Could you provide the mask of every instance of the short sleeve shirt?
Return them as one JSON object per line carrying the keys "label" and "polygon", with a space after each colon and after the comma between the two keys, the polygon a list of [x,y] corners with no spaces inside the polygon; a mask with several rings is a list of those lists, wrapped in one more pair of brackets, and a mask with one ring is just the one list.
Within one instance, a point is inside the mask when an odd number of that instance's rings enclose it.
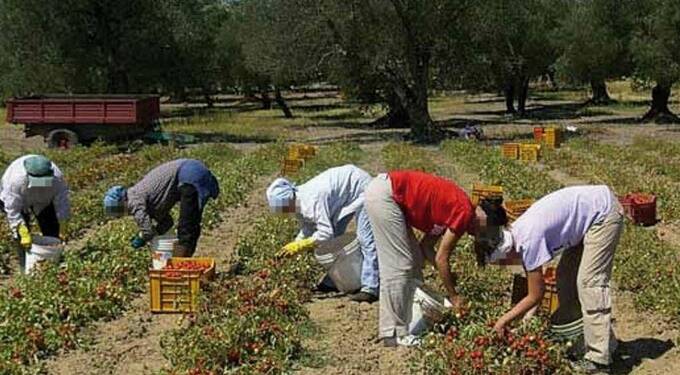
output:
{"label": "short sleeve shirt", "polygon": [[522,215],[513,223],[511,229],[517,251],[521,254],[525,269],[531,271],[543,266],[562,251],[574,247],[582,242],[587,232],[593,224],[603,221],[616,204],[616,198],[609,188],[603,184],[595,186],[575,186],[562,189],[547,195],[536,202]]}
{"label": "short sleeve shirt", "polygon": [[393,191],[393,199],[401,208],[409,225],[430,235],[437,236],[442,235],[448,228],[460,237],[469,229],[474,213],[472,205],[468,196],[461,188],[451,181],[440,177],[417,171],[394,171],[387,174],[390,178]]}

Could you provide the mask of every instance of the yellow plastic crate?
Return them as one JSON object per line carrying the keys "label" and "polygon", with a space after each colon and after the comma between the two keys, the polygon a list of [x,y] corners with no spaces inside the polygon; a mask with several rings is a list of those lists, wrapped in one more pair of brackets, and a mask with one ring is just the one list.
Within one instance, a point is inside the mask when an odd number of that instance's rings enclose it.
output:
{"label": "yellow plastic crate", "polygon": [[206,270],[201,271],[189,270],[149,270],[150,290],[150,307],[152,313],[186,313],[195,312],[198,308],[199,297],[201,283],[214,279],[215,273],[215,262],[213,258],[190,258],[172,257],[167,264],[175,264],[181,262],[189,262],[209,266]]}
{"label": "yellow plastic crate", "polygon": [[471,197],[471,201],[473,205],[477,206],[482,198],[491,197],[503,197],[503,187],[494,185],[473,184],[473,187]]}
{"label": "yellow plastic crate", "polygon": [[554,148],[559,148],[561,144],[561,129],[552,127],[550,128],[546,128],[543,135],[543,141],[547,147]]}
{"label": "yellow plastic crate", "polygon": [[286,158],[283,162],[282,170],[281,174],[285,176],[286,175],[290,175],[295,173],[299,171],[299,170],[304,164],[304,160],[300,159],[294,159]]}
{"label": "yellow plastic crate", "polygon": [[308,159],[314,157],[316,154],[316,147],[310,145],[302,144],[294,144],[289,147],[288,152],[288,159]]}
{"label": "yellow plastic crate", "polygon": [[540,154],[540,150],[541,146],[536,144],[521,144],[519,148],[519,156],[520,160],[524,161],[537,162],[539,158]]}
{"label": "yellow plastic crate", "polygon": [[501,152],[503,157],[515,160],[519,158],[519,146],[521,146],[517,143],[506,143],[501,146]]}
{"label": "yellow plastic crate", "polygon": [[511,222],[516,220],[536,201],[532,199],[523,199],[521,200],[513,200],[504,202],[504,207],[506,211],[508,218]]}

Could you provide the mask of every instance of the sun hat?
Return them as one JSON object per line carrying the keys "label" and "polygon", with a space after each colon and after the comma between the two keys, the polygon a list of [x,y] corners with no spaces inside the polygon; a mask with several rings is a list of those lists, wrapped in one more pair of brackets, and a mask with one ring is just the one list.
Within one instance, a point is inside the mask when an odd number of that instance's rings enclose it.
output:
{"label": "sun hat", "polygon": [[51,161],[45,157],[40,155],[30,155],[24,160],[23,164],[28,176],[28,183],[29,187],[51,187],[54,179],[54,171]]}

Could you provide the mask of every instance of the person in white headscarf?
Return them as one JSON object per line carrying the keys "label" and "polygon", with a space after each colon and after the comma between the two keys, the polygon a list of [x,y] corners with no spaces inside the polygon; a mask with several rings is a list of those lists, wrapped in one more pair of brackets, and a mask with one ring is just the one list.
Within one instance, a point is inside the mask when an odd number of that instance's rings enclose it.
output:
{"label": "person in white headscarf", "polygon": [[371,180],[371,175],[352,164],[326,170],[304,184],[297,186],[284,178],[278,178],[269,187],[266,193],[269,205],[274,212],[295,213],[300,218],[301,228],[295,240],[283,247],[281,254],[291,255],[307,250],[312,250],[321,242],[330,240],[343,234],[352,218],[357,217],[357,237],[363,256],[361,281],[362,285],[361,289],[349,297],[355,301],[372,303],[378,299],[379,283],[378,263],[373,234],[367,214],[364,208],[364,189]]}

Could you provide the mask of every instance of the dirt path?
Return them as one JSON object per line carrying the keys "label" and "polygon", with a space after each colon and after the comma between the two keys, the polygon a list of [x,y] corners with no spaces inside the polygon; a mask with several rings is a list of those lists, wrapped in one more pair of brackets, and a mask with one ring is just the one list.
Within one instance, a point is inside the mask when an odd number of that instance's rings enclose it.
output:
{"label": "dirt path", "polygon": [[[163,333],[175,327],[179,320],[179,315],[155,315],[150,313],[148,306],[149,297],[147,293],[134,300],[131,308],[121,317],[112,321],[98,323],[91,331],[90,338],[94,341],[91,347],[64,354],[49,361],[47,366],[52,374],[144,374],[155,373],[168,364],[163,356],[160,339]],[[214,257],[218,265],[228,265],[233,253],[233,249],[240,236],[248,227],[253,218],[266,211],[265,190],[271,176],[258,179],[257,188],[250,194],[244,204],[225,212],[222,224],[217,228],[203,235],[200,240],[197,255]]]}

